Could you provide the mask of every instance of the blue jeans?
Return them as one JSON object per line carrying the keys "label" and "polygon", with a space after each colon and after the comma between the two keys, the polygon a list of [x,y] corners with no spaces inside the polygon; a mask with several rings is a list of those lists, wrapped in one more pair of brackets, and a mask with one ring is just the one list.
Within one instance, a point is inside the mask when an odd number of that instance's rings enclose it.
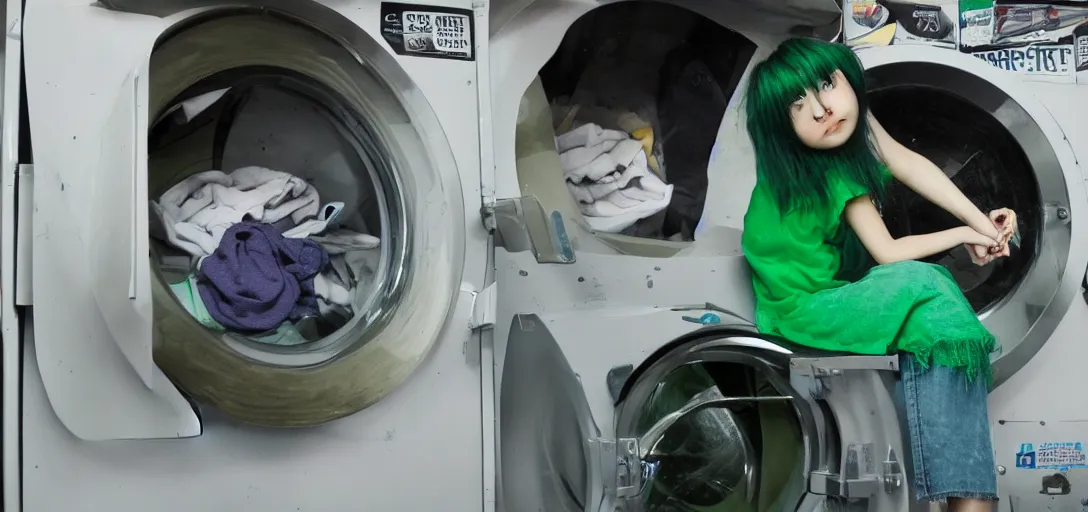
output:
{"label": "blue jeans", "polygon": [[901,378],[896,392],[901,419],[905,420],[911,454],[909,469],[918,501],[942,502],[949,498],[972,498],[997,500],[997,479],[987,406],[988,385],[981,376],[968,382],[963,371],[934,365],[924,370],[910,354],[900,354]]}

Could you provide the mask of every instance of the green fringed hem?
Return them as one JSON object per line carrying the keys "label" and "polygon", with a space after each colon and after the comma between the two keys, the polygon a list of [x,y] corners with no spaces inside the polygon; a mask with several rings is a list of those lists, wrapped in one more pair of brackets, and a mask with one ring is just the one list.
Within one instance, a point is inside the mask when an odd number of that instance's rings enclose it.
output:
{"label": "green fringed hem", "polygon": [[991,385],[993,380],[991,361],[991,355],[996,347],[996,338],[989,334],[983,337],[971,341],[939,342],[926,347],[899,347],[902,351],[912,354],[923,369],[927,369],[932,365],[936,365],[963,370],[969,383],[981,375],[986,380],[987,385]]}

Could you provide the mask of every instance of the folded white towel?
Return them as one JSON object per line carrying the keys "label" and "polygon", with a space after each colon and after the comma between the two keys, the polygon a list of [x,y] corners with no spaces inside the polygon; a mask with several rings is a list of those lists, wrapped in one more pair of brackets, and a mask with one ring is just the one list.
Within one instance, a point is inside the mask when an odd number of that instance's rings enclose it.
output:
{"label": "folded white towel", "polygon": [[633,162],[637,155],[643,154],[641,142],[633,139],[626,139],[621,141],[605,141],[595,146],[574,148],[561,154],[560,157],[566,179],[576,183],[583,180],[597,181],[607,175],[625,168]]}
{"label": "folded white towel", "polygon": [[349,312],[354,310],[355,290],[358,287],[368,288],[380,261],[380,241],[377,237],[344,229],[334,231],[320,235],[311,236],[310,239],[322,246],[330,256],[330,266],[315,278],[314,283],[316,296],[331,304],[337,304],[346,308]]}
{"label": "folded white towel", "polygon": [[606,232],[618,232],[628,227],[640,219],[655,214],[668,206],[673,190],[673,185],[667,185],[649,170],[647,158],[641,142],[620,131],[604,129],[595,124],[589,123],[557,137],[556,142],[567,185],[587,222],[593,229]]}
{"label": "folded white towel", "polygon": [[[318,214],[319,198],[315,188],[303,180],[289,174],[260,167],[253,166],[238,169],[228,175],[218,171],[207,171],[190,176],[167,191],[151,209],[160,225],[155,231],[167,236],[167,241],[199,258],[209,255],[216,249],[227,227],[246,219],[272,224],[288,218],[296,225]],[[307,236],[310,232],[294,233],[299,238]]]}
{"label": "folded white towel", "polygon": [[653,199],[639,202],[630,207],[623,208],[616,205],[614,195],[609,196],[590,205],[580,205],[581,210],[588,225],[596,231],[613,233],[622,231],[639,220],[652,215],[666,208],[670,203],[674,185],[666,185],[665,194],[659,199]]}
{"label": "folded white towel", "polygon": [[590,123],[576,128],[556,137],[557,152],[563,153],[575,148],[582,147],[593,147],[607,141],[620,141],[630,138],[628,134],[622,131],[617,130],[605,129],[596,124]]}
{"label": "folded white towel", "polygon": [[[588,204],[619,190],[628,188],[633,180],[639,180],[639,184],[645,180],[639,179],[651,173],[648,169],[645,153],[639,153],[633,162],[624,169],[605,176],[597,181],[590,181],[584,180],[577,183],[566,181],[568,187],[572,194],[579,202]],[[662,186],[654,190],[655,193],[645,197],[649,199],[659,199],[664,192],[664,184],[657,180]],[[644,197],[639,194],[632,197]],[[640,186],[636,182],[636,187]]]}
{"label": "folded white towel", "polygon": [[664,184],[652,172],[638,180],[647,184],[645,189],[639,182],[633,182],[626,188],[617,190],[591,203],[579,203],[579,207],[585,216],[602,217],[616,215],[623,213],[627,210],[647,202],[658,202],[671,195],[672,186]]}

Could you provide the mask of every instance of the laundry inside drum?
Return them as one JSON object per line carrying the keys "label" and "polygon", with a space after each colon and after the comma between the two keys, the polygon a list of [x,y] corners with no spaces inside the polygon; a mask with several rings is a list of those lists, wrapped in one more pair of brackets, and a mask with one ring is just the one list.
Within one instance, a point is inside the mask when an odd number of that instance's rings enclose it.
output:
{"label": "laundry inside drum", "polygon": [[683,408],[692,410],[670,426],[650,449],[646,461],[651,469],[643,474],[650,478],[641,497],[644,510],[690,511],[713,510],[745,511],[793,509],[787,504],[796,504],[804,493],[805,447],[800,423],[790,400],[734,402],[728,408],[696,407],[699,403],[731,397],[781,398],[783,394],[758,370],[751,366],[735,363],[709,362],[682,366],[670,372],[654,389],[648,400],[637,409],[636,435],[642,439],[664,419]]}
{"label": "laundry inside drum", "polygon": [[148,163],[152,266],[184,309],[208,330],[248,344],[288,347],[311,344],[356,327],[374,302],[377,285],[383,278],[383,244],[391,230],[381,176],[382,164],[377,142],[333,92],[307,76],[272,67],[245,67],[217,73],[184,90],[154,121],[148,137]]}
{"label": "laundry inside drum", "polygon": [[[581,216],[590,231],[662,240],[692,241],[706,200],[707,170],[723,115],[756,46],[744,37],[690,10],[658,2],[624,2],[598,7],[570,26],[552,58],[540,69],[539,78],[526,92],[519,111],[517,142],[518,174],[522,189],[540,200],[546,209],[562,212],[564,216]],[[541,157],[541,152],[557,152],[559,159]],[[543,95],[533,89],[542,86]]]}
{"label": "laundry inside drum", "polygon": [[[929,257],[927,261],[941,265],[950,271],[978,313],[996,306],[1014,291],[1030,270],[1039,247],[1042,222],[1039,186],[1035,171],[1018,140],[992,115],[963,98],[938,88],[906,85],[877,88],[869,93],[871,111],[893,138],[935,163],[968,198],[985,213],[1004,206],[1016,212],[1020,236],[1019,244],[1011,246],[1011,256],[998,259],[985,266],[976,266],[963,246]],[[881,209],[890,233],[897,237],[935,232],[963,225],[963,222],[897,181]]]}

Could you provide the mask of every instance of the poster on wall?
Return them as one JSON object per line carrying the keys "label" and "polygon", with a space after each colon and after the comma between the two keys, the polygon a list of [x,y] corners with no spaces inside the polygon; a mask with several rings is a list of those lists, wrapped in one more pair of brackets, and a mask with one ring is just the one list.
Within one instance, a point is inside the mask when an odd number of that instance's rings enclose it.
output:
{"label": "poster on wall", "polygon": [[1029,43],[1057,43],[1073,37],[1073,33],[1088,20],[1088,2],[1082,1],[1044,4],[1030,3],[1016,3],[999,0],[994,5],[994,30],[992,44],[1013,45]]}
{"label": "poster on wall", "polygon": [[993,0],[960,0],[960,18],[959,22],[960,34],[960,50],[988,46],[992,44],[994,36],[994,5]]}
{"label": "poster on wall", "polygon": [[1088,83],[1088,2],[1081,0],[1070,0],[1047,2],[1024,0],[960,0],[960,50],[1004,70],[1016,73],[1030,80],[1066,83]]}
{"label": "poster on wall", "polygon": [[843,34],[845,43],[852,47],[873,46],[883,46],[893,44],[921,44],[953,49],[957,48],[959,9],[959,0],[843,0]]}
{"label": "poster on wall", "polygon": [[1019,74],[1030,80],[1064,83],[1072,83],[1077,81],[1077,67],[1075,59],[1073,45],[1065,44],[1030,44],[1025,46],[1016,47],[1000,48],[970,52],[970,54],[1000,69]]}

